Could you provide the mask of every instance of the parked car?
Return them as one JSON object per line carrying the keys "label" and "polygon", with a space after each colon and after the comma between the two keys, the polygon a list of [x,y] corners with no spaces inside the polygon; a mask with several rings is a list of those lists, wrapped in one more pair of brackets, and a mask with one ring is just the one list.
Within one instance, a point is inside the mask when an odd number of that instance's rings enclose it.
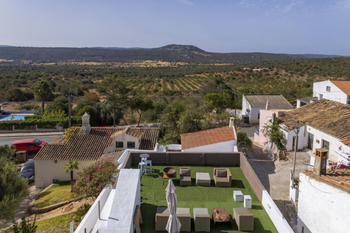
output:
{"label": "parked car", "polygon": [[23,177],[28,179],[28,183],[33,182],[35,179],[35,173],[34,160],[32,159],[30,160],[28,160],[21,169],[20,171],[20,175]]}
{"label": "parked car", "polygon": [[40,150],[47,142],[36,139],[21,139],[23,140],[18,140],[14,141],[12,145],[14,146],[16,151],[31,151]]}

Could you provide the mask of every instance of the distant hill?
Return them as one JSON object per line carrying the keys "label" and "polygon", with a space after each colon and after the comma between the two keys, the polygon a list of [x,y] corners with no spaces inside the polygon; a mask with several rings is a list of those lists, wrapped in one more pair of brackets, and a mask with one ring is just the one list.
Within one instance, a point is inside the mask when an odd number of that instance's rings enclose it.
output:
{"label": "distant hill", "polygon": [[300,56],[303,56],[309,58],[331,58],[342,57],[344,56],[336,55],[331,55],[315,54],[300,54]]}
{"label": "distant hill", "polygon": [[305,58],[305,56],[301,55],[276,54],[268,53],[215,53],[207,52],[195,46],[189,45],[177,45],[173,44],[157,48],[148,49],[140,48],[131,48],[127,49],[123,48],[55,48],[33,47],[0,47],[0,59],[8,60],[12,60],[16,62],[25,61],[30,61],[36,63],[61,62],[79,62],[83,61],[88,62],[124,62],[140,60],[156,60],[172,62],[214,63],[232,63],[236,64],[266,61],[285,60],[299,58]]}

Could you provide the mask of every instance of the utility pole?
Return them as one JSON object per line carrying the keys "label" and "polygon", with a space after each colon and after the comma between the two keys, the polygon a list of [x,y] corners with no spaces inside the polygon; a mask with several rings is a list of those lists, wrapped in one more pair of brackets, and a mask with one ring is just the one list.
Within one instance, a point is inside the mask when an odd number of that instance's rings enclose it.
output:
{"label": "utility pole", "polygon": [[294,147],[294,155],[293,170],[292,174],[293,182],[293,186],[294,188],[295,172],[296,160],[296,156],[298,144],[298,140],[299,126],[299,121],[297,121],[296,126],[295,128],[294,126],[294,132],[296,133]]}
{"label": "utility pole", "polygon": [[68,128],[72,127],[71,126],[71,99],[72,95],[69,90],[68,98],[69,102],[68,109]]}
{"label": "utility pole", "polygon": [[234,99],[235,103],[235,123],[237,120],[237,116],[236,112],[237,108],[237,88],[235,85],[235,101]]}

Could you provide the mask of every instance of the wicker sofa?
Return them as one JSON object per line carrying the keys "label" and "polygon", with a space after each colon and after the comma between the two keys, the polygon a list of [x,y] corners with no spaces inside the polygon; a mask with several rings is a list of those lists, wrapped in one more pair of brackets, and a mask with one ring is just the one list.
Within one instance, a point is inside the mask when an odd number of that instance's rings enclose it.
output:
{"label": "wicker sofa", "polygon": [[234,218],[238,227],[238,230],[241,231],[254,231],[254,218],[253,214],[250,213],[247,208],[233,208],[234,216]]}
{"label": "wicker sofa", "polygon": [[231,187],[232,177],[230,170],[227,168],[214,168],[213,175],[214,180],[215,184],[215,186],[226,187]]}
{"label": "wicker sofa", "polygon": [[[169,216],[170,215],[169,210],[167,207],[157,207],[157,210],[155,218],[155,231],[166,231],[166,227]],[[177,208],[176,212],[182,226],[181,227],[180,231],[190,232],[191,230],[191,219],[190,208]]]}
{"label": "wicker sofa", "polygon": [[191,174],[191,168],[189,167],[180,167],[180,186],[188,186],[192,185]]}

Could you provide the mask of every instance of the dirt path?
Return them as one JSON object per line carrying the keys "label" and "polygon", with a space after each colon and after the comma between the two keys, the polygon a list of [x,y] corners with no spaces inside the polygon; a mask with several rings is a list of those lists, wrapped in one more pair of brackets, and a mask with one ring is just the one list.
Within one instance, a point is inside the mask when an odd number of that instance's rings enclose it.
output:
{"label": "dirt path", "polygon": [[[22,201],[19,208],[16,212],[15,219],[16,221],[21,219],[23,217],[29,217],[30,215],[28,209],[28,208],[30,204],[43,189],[37,188],[36,188],[34,183],[32,183],[29,188],[30,192],[29,196]],[[13,225],[12,221],[7,222],[1,218],[0,223],[1,228],[5,228],[9,227]]]}

